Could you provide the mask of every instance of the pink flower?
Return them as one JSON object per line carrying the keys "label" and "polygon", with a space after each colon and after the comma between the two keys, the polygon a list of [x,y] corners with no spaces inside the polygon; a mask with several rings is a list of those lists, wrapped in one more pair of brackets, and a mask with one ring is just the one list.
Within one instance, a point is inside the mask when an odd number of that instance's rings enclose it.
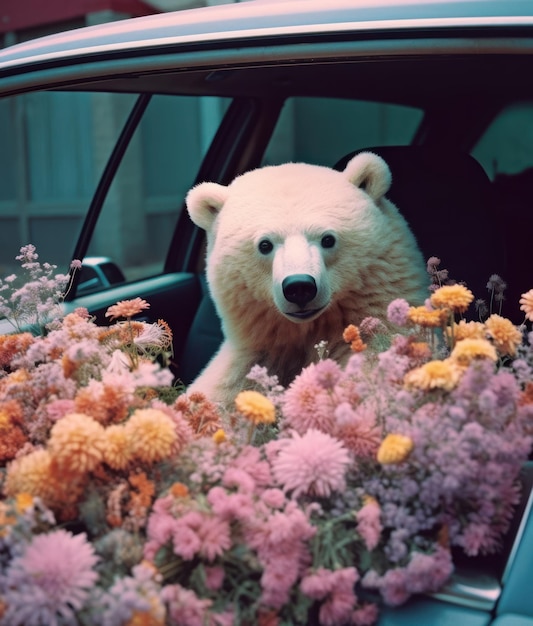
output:
{"label": "pink flower", "polygon": [[204,626],[209,623],[208,618],[210,608],[212,604],[211,600],[199,598],[193,591],[184,588],[178,584],[165,586],[161,592],[161,597],[168,607],[169,617],[172,623],[180,624],[180,626]]}
{"label": "pink flower", "polygon": [[261,584],[263,591],[261,598],[261,602],[266,605],[279,610],[283,605],[289,602],[290,593],[294,584],[298,577],[298,563],[290,558],[279,557],[279,558],[273,559],[266,565],[261,578]]}
{"label": "pink flower", "polygon": [[196,531],[201,543],[199,553],[206,558],[210,562],[214,561],[217,556],[222,556],[223,552],[230,549],[231,545],[231,536],[229,523],[225,520],[215,517],[203,516],[201,526]]}
{"label": "pink flower", "polygon": [[302,436],[296,433],[292,437],[281,450],[278,456],[273,462],[273,472],[278,483],[282,485],[286,491],[292,491],[295,498],[303,494],[314,495],[321,497],[328,497],[332,491],[341,491],[345,485],[345,473],[350,462],[349,453],[339,441],[321,431],[314,429],[310,429]]}
{"label": "pink flower", "polygon": [[219,566],[206,566],[204,570],[205,572],[205,583],[207,588],[212,591],[216,591],[220,589],[224,580],[225,573],[223,567]]}
{"label": "pink flower", "polygon": [[378,616],[378,609],[376,605],[367,603],[363,605],[355,610],[352,614],[351,619],[351,623],[355,626],[371,626],[377,622]]}
{"label": "pink flower", "polygon": [[174,553],[186,560],[191,560],[199,551],[201,547],[201,541],[197,534],[181,519],[177,521],[177,522],[174,528],[173,539]]}
{"label": "pink flower", "polygon": [[320,385],[317,374],[317,364],[311,364],[299,374],[284,394],[282,407],[286,426],[295,430],[301,434],[311,428],[319,429],[325,432],[330,432],[334,424],[334,414],[335,404],[332,400],[329,391]]}
{"label": "pink flower", "polygon": [[261,495],[261,499],[265,504],[271,508],[277,509],[281,509],[284,505],[286,501],[284,493],[279,489],[275,488],[265,489]]}
{"label": "pink flower", "polygon": [[75,411],[75,401],[68,399],[56,399],[58,400],[53,400],[46,405],[46,411],[49,419],[53,421],[57,421],[66,415]]}
{"label": "pink flower", "polygon": [[349,621],[357,600],[353,587],[359,578],[357,570],[353,567],[333,570],[321,568],[303,578],[300,587],[303,593],[313,599],[323,601],[319,611],[319,622],[325,626],[341,625]]}
{"label": "pink flower", "polygon": [[371,551],[378,545],[382,531],[381,516],[381,511],[379,505],[375,499],[371,499],[356,513],[357,525],[357,531],[364,541],[367,549]]}
{"label": "pink flower", "polygon": [[74,623],[77,612],[82,610],[98,577],[94,568],[98,560],[85,534],[73,535],[62,528],[49,533],[34,536],[24,553],[13,560],[8,568],[5,581],[6,587],[4,598],[7,605],[7,610],[3,617],[4,623],[14,626],[36,626],[45,623],[51,626],[57,624],[59,616],[70,623]]}

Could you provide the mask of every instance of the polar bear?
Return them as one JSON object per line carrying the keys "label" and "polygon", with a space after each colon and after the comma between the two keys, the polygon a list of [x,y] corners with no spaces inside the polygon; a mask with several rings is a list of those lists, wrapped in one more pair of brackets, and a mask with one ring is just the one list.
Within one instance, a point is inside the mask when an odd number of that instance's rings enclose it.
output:
{"label": "polar bear", "polygon": [[220,318],[225,339],[219,350],[188,390],[202,392],[212,401],[230,406],[238,392],[246,387],[246,376],[254,364],[262,365],[286,387],[305,366],[317,359],[316,344],[326,340],[330,357],[342,363],[350,356],[350,348],[342,339],[343,329],[350,324],[357,324],[368,315],[384,318],[387,306],[393,299],[402,297],[413,303],[422,303],[427,295],[428,278],[423,257],[407,224],[397,209],[385,196],[391,185],[390,169],[382,158],[369,151],[353,156],[342,173],[323,166],[298,163],[267,166],[244,173],[227,186],[209,182],[200,183],[189,191],[186,200],[187,209],[193,222],[207,233],[206,271],[209,288]]}

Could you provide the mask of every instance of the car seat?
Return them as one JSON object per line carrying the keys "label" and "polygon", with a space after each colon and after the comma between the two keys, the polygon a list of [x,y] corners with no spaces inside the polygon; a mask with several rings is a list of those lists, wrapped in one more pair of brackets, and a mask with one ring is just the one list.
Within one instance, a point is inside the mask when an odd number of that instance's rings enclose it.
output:
{"label": "car seat", "polygon": [[[447,149],[416,146],[384,146],[364,149],[380,155],[389,165],[392,175],[392,184],[387,196],[397,207],[407,221],[415,236],[426,260],[433,256],[441,259],[440,269],[447,269],[451,280],[465,283],[477,299],[491,300],[486,285],[491,274],[497,274],[509,283],[513,277],[505,275],[507,268],[504,235],[496,219],[496,205],[491,181],[479,163],[468,153]],[[516,318],[519,306],[506,301],[501,314]],[[343,156],[334,167],[338,170],[343,170],[347,162],[362,149]],[[470,319],[475,316],[474,306],[470,308]]]}

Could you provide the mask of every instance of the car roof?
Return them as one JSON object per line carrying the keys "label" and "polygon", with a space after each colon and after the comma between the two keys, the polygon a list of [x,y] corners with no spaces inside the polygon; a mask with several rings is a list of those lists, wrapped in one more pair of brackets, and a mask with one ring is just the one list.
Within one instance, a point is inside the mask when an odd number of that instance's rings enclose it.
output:
{"label": "car roof", "polygon": [[287,34],[305,34],[362,30],[466,26],[533,25],[533,9],[531,0],[330,0],[326,4],[321,0],[253,0],[246,2],[205,7],[124,20],[63,32],[12,46],[0,52],[0,73],[7,69],[22,68],[59,58],[88,57],[102,52],[135,50],[197,42],[212,42],[256,38]]}

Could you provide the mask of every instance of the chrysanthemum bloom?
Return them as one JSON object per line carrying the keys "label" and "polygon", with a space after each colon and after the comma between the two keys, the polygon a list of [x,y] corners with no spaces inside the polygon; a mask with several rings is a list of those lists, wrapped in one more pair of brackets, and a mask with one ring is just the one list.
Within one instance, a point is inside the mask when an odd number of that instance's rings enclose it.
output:
{"label": "chrysanthemum bloom", "polygon": [[533,321],[533,289],[532,289],[521,295],[520,301],[519,301],[521,310],[524,311],[526,317],[529,321]]}
{"label": "chrysanthemum bloom", "polygon": [[365,350],[367,346],[363,341],[358,327],[350,323],[345,329],[343,333],[343,339],[345,342],[350,344],[351,350],[354,352],[361,352]]}
{"label": "chrysanthemum bloom", "polygon": [[431,303],[434,307],[444,309],[449,309],[457,313],[462,313],[466,311],[468,307],[474,299],[473,293],[463,285],[457,284],[453,285],[446,285],[441,287],[432,294],[430,298]]}
{"label": "chrysanthemum bloom", "polygon": [[0,335],[0,367],[5,367],[11,364],[13,357],[25,351],[35,340],[35,339],[31,333],[20,333],[13,335]]}
{"label": "chrysanthemum bloom", "polygon": [[437,360],[431,361],[407,373],[404,379],[404,384],[409,388],[415,388],[423,390],[427,390],[440,388],[449,391],[455,387],[461,378],[462,370],[457,364],[449,359],[444,360]]}
{"label": "chrysanthemum bloom", "polygon": [[103,453],[105,446],[105,430],[100,424],[90,417],[81,413],[71,413],[55,423],[51,431],[48,446],[51,456],[60,469],[80,475],[93,471],[103,459]]}
{"label": "chrysanthemum bloom", "polygon": [[119,318],[130,318],[149,308],[150,304],[138,296],[137,298],[129,300],[120,301],[116,304],[109,307],[104,315],[112,320]]}
{"label": "chrysanthemum bloom", "polygon": [[258,391],[243,391],[238,394],[235,400],[235,405],[238,411],[247,419],[254,424],[259,424],[263,423],[268,424],[274,423],[276,418],[275,407],[271,401],[265,396]]}
{"label": "chrysanthemum bloom", "polygon": [[414,447],[414,444],[411,438],[407,436],[395,433],[390,433],[383,440],[377,453],[377,461],[383,465],[397,464],[402,462],[407,459]]}
{"label": "chrysanthemum bloom", "polygon": [[[455,341],[460,341],[464,339],[486,339],[486,332],[484,324],[480,322],[460,320],[459,322],[454,325],[453,333]],[[451,329],[447,329],[449,334],[451,333]]]}
{"label": "chrysanthemum bloom", "polygon": [[130,443],[130,436],[124,425],[118,424],[109,426],[105,430],[103,452],[103,461],[111,468],[117,470],[125,469],[133,459]]}
{"label": "chrysanthemum bloom", "polygon": [[273,472],[278,483],[282,485],[286,491],[292,491],[294,497],[304,494],[328,497],[332,491],[341,491],[345,485],[345,473],[350,462],[350,457],[348,451],[341,442],[327,434],[315,429],[310,429],[302,436],[294,432],[293,438],[286,443],[273,463]]}
{"label": "chrysanthemum bloom", "polygon": [[88,385],[79,389],[74,400],[77,412],[89,415],[103,425],[122,422],[127,416],[130,408],[134,402],[133,387],[129,378],[125,377],[115,376],[109,383],[98,380],[91,380]]}
{"label": "chrysanthemum bloom", "polygon": [[425,328],[438,328],[443,326],[448,320],[448,314],[446,310],[438,309],[429,309],[425,306],[420,306],[416,307],[410,307],[407,314],[407,317],[409,321]]}
{"label": "chrysanthemum bloom", "polygon": [[59,529],[49,533],[36,535],[21,556],[16,557],[9,567],[6,574],[4,599],[7,605],[7,610],[3,617],[5,624],[31,626],[40,626],[41,624],[76,623],[76,614],[82,610],[99,575],[94,569],[98,559],[84,533],[73,535],[65,530]]}
{"label": "chrysanthemum bloom", "polygon": [[145,463],[154,463],[170,457],[174,452],[178,443],[178,435],[173,420],[161,410],[155,409],[141,409],[134,412],[128,421],[126,427],[130,441],[132,456]]}
{"label": "chrysanthemum bloom", "polygon": [[519,330],[509,319],[493,314],[486,320],[485,325],[489,335],[492,339],[498,352],[502,355],[514,356],[518,347],[522,341],[522,334]]}
{"label": "chrysanthemum bloom", "polygon": [[496,362],[498,358],[495,348],[489,341],[482,339],[464,339],[464,340],[457,342],[449,358],[462,366],[468,366],[473,360],[486,358]]}
{"label": "chrysanthemum bloom", "polygon": [[59,471],[54,463],[48,450],[39,449],[16,459],[8,466],[5,484],[6,495],[14,497],[20,493],[27,493],[40,498],[46,506],[55,509],[63,505],[73,504],[79,496],[82,488],[82,483],[74,477],[68,477],[67,481],[63,472]]}

